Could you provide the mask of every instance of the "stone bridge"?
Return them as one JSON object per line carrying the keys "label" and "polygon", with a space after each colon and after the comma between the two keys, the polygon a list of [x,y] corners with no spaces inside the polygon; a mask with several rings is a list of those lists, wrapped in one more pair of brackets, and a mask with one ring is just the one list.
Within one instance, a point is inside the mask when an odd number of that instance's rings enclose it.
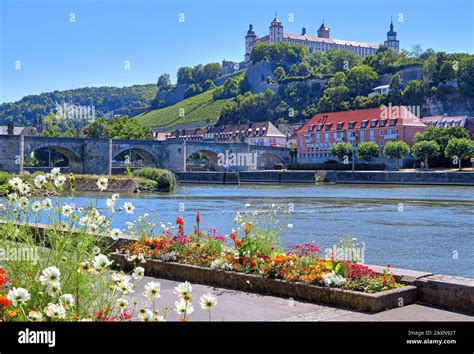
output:
{"label": "stone bridge", "polygon": [[208,159],[215,170],[223,170],[225,165],[229,170],[238,171],[253,169],[272,169],[275,163],[280,163],[285,166],[291,162],[289,149],[285,148],[260,146],[243,143],[186,142],[176,142],[145,140],[125,140],[73,138],[40,137],[0,135],[0,170],[16,173],[21,173],[24,168],[25,157],[40,149],[46,148],[62,153],[69,161],[69,172],[88,174],[112,174],[113,163],[119,155],[131,151],[138,155],[149,165],[167,169],[177,172],[186,171],[186,160],[197,151],[203,153]]}

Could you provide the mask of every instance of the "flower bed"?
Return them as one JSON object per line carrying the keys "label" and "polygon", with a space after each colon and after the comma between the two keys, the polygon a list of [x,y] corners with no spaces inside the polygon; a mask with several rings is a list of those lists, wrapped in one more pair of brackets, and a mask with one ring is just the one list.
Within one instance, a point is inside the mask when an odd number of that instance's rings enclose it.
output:
{"label": "flower bed", "polygon": [[[152,259],[143,264],[146,274],[152,275],[162,278],[181,281],[187,279],[192,282],[251,292],[275,295],[350,308],[363,311],[378,312],[387,309],[412,303],[416,300],[417,294],[416,286],[406,286],[374,293],[365,293],[358,291],[346,290],[335,288],[290,282],[278,279],[268,278],[252,274],[239,273],[234,271],[214,270],[200,266],[161,261]],[[109,255],[125,269],[130,268],[131,264],[127,255],[116,252]]]}
{"label": "flower bed", "polygon": [[290,245],[285,253],[276,232],[266,226],[275,224],[272,213],[263,214],[268,220],[262,222],[259,214],[246,212],[236,218],[239,227],[231,232],[229,236],[219,235],[213,229],[206,233],[200,231],[200,215],[196,215],[196,222],[193,233],[184,234],[184,220],[180,217],[176,218],[177,231],[165,226],[162,235],[155,237],[145,237],[131,244],[122,246],[120,251],[111,255],[124,267],[129,264],[142,264],[152,274],[178,280],[187,279],[198,282],[248,291],[263,292],[350,307],[362,310],[376,311],[413,302],[416,297],[416,287],[402,285],[390,274],[389,267],[381,273],[376,273],[367,266],[333,256],[329,258],[318,256],[319,250],[314,244]]}

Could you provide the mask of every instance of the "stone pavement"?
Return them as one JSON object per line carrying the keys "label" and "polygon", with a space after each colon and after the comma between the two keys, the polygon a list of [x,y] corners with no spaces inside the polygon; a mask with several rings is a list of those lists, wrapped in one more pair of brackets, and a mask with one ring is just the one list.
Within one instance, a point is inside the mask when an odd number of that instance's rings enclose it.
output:
{"label": "stone pavement", "polygon": [[[190,321],[208,321],[208,312],[202,309],[199,304],[200,295],[211,293],[217,297],[218,305],[211,311],[212,321],[474,321],[474,316],[449,311],[418,304],[414,304],[374,314],[359,312],[325,305],[321,305],[274,296],[257,294],[197,284],[192,284],[193,290],[193,300],[194,312],[188,316]],[[171,308],[167,317],[167,321],[175,321],[179,319],[178,315],[172,309],[177,298],[172,289],[181,282],[155,278],[146,276],[139,281],[132,298],[125,297],[133,307],[132,300],[138,301],[137,309],[141,307],[151,308],[151,303],[142,295],[144,285],[150,281],[157,281],[161,283],[161,297],[155,300],[156,309],[167,307]]]}

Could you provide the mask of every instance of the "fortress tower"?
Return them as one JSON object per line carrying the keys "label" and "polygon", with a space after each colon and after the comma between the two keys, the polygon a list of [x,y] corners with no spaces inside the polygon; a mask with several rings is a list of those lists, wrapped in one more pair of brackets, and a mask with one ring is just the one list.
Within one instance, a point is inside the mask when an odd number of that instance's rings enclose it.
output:
{"label": "fortress tower", "polygon": [[391,48],[398,52],[399,52],[399,40],[396,39],[397,35],[397,32],[394,31],[393,20],[391,20],[390,29],[387,33],[387,39],[384,43],[384,46]]}

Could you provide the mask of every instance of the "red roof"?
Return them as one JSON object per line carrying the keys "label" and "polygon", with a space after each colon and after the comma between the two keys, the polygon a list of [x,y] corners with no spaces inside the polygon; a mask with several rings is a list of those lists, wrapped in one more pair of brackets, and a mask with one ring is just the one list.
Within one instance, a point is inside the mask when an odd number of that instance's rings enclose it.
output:
{"label": "red roof", "polygon": [[[374,108],[348,111],[321,113],[317,114],[302,126],[298,131],[300,133],[308,132],[310,127],[314,125],[314,132],[319,131],[332,131],[352,129],[370,128],[370,121],[378,121],[375,127],[380,128],[380,120],[388,120],[385,126],[389,126],[388,119],[397,119],[394,126],[425,126],[417,116],[413,114],[404,106],[394,106],[392,107],[388,107],[386,112],[380,108]],[[360,123],[367,121],[367,126],[363,127]],[[318,130],[318,126],[322,127]]]}

